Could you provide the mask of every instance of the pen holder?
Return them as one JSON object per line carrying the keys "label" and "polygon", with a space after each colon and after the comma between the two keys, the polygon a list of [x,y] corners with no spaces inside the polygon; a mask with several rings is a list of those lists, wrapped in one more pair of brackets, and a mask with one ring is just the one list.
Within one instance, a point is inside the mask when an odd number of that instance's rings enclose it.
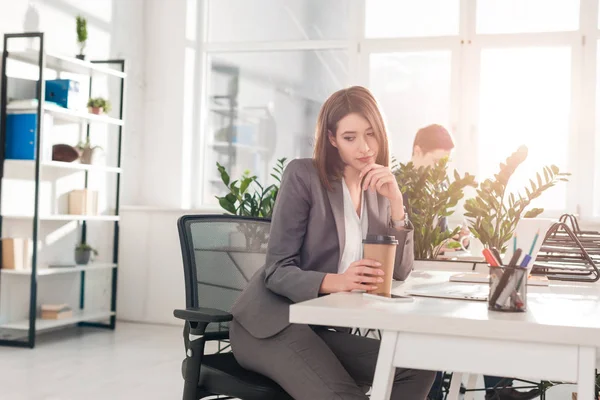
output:
{"label": "pen holder", "polygon": [[499,266],[499,267],[492,266],[490,269],[490,290],[488,300],[488,309],[495,311],[518,312],[525,312],[527,309],[527,268]]}

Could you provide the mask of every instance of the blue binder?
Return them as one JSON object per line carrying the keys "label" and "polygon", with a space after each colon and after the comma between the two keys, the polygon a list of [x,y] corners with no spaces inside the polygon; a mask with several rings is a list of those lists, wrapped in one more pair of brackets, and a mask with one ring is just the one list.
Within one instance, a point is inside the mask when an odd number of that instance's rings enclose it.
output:
{"label": "blue binder", "polygon": [[8,113],[6,119],[6,138],[5,159],[35,160],[35,156],[37,123],[37,113]]}

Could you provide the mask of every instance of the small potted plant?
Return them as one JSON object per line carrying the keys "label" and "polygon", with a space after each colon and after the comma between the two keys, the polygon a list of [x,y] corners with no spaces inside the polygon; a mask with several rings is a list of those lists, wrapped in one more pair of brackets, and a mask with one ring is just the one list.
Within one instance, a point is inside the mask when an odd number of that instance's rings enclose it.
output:
{"label": "small potted plant", "polygon": [[76,22],[77,42],[80,49],[80,53],[76,57],[77,59],[84,60],[85,56],[83,53],[86,45],[87,37],[87,22],[85,18],[80,15],[76,17]]}
{"label": "small potted plant", "polygon": [[75,251],[75,261],[77,265],[86,265],[89,263],[92,253],[96,256],[98,255],[98,251],[86,243],[81,243],[76,246]]}
{"label": "small potted plant", "polygon": [[92,165],[94,150],[103,148],[100,146],[92,146],[88,137],[85,142],[80,142],[76,147],[80,155],[80,160],[81,164]]}
{"label": "small potted plant", "polygon": [[101,97],[95,98],[90,98],[87,104],[89,112],[93,114],[99,115],[110,112],[111,108],[111,104],[108,100]]}

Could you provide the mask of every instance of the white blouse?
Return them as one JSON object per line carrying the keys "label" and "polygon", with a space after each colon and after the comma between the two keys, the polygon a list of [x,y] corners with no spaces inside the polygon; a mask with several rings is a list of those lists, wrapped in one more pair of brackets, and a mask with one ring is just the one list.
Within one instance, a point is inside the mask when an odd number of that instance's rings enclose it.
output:
{"label": "white blouse", "polygon": [[338,273],[343,273],[347,270],[351,263],[362,259],[363,255],[363,249],[362,240],[366,238],[368,230],[368,214],[365,208],[365,201],[364,190],[361,195],[361,207],[360,218],[357,214],[348,188],[344,179],[342,179],[343,193],[343,203],[345,230],[345,241],[344,250],[338,266]]}

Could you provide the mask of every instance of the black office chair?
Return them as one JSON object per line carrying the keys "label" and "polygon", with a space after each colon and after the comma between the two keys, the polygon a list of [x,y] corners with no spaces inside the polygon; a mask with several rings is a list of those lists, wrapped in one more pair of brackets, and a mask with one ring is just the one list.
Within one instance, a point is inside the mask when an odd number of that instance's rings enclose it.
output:
{"label": "black office chair", "polygon": [[[186,357],[182,366],[184,381],[183,400],[198,400],[208,396],[223,395],[225,399],[236,398],[247,400],[288,400],[292,398],[278,385],[264,376],[244,369],[236,361],[228,346],[228,322],[232,320],[232,314],[223,310],[229,310],[252,276],[264,264],[270,224],[269,220],[253,218],[219,215],[182,216],[178,221],[178,228],[182,253],[185,278],[186,310],[174,310],[174,316],[185,321],[184,338]],[[203,354],[206,341],[219,341],[219,351],[215,354]],[[223,342],[226,346],[221,348]]]}

